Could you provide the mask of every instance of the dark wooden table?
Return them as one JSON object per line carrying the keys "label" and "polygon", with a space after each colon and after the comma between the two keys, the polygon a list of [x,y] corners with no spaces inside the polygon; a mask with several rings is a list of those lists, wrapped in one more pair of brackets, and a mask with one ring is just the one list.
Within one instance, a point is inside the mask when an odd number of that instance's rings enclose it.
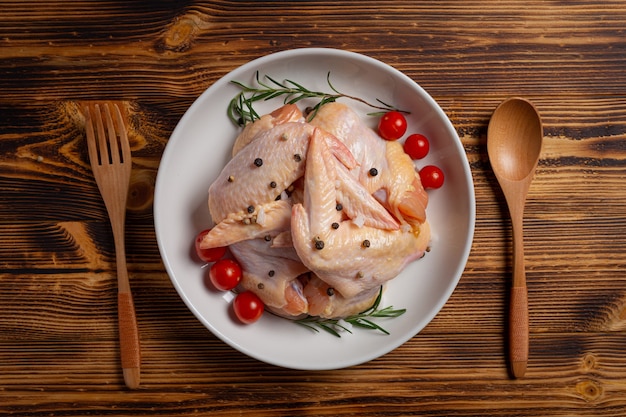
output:
{"label": "dark wooden table", "polygon": [[[199,1],[0,2],[0,349],[0,415],[33,416],[126,415],[323,416],[624,416],[626,407],[626,8],[623,1],[462,1],[310,1],[303,2]],[[464,275],[446,306],[423,331],[395,351],[366,364],[335,371],[294,371],[261,363],[234,350],[213,336],[181,302],[163,267],[155,239],[152,210],[153,189],[160,158],[175,124],[198,95],[230,70],[268,53],[299,47],[329,47],[361,52],[394,66],[423,86],[445,109],[463,142],[475,182],[477,205],[475,240]],[[515,94],[532,99],[544,119],[544,147],[526,210],[527,274],[530,303],[530,357],[526,377],[514,381],[508,373],[505,335],[510,277],[510,226],[503,198],[486,155],[486,126],[498,102]],[[142,384],[137,391],[124,388],[118,353],[114,248],[109,222],[88,162],[84,132],[77,109],[82,100],[119,100],[127,108],[134,162],[127,220],[127,252],[142,344]]]}

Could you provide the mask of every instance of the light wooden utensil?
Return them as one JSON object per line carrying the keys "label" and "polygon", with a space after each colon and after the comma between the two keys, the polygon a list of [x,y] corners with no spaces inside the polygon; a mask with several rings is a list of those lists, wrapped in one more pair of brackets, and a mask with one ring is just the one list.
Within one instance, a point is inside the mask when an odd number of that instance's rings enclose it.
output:
{"label": "light wooden utensil", "polygon": [[138,388],[140,381],[140,345],[134,305],[127,271],[125,249],[125,225],[126,205],[132,164],[131,153],[125,127],[119,107],[115,104],[105,103],[90,103],[83,108],[86,118],[86,133],[90,160],[93,172],[108,213],[113,233],[116,255],[118,294],[118,319],[121,359],[125,383],[130,388]]}
{"label": "light wooden utensil", "polygon": [[502,102],[493,113],[488,128],[487,148],[492,168],[505,196],[511,217],[513,234],[513,275],[511,293],[509,324],[509,343],[511,370],[516,378],[522,377],[526,371],[529,347],[529,330],[528,299],[524,264],[523,225],[524,208],[527,195],[540,155],[543,137],[542,123],[539,114],[529,101],[519,98],[511,98]]}

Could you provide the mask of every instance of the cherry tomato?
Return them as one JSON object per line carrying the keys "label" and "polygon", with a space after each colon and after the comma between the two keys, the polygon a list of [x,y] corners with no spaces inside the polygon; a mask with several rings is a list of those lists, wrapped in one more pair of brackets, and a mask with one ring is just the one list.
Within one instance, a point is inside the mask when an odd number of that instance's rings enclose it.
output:
{"label": "cherry tomato", "polygon": [[235,314],[240,321],[244,323],[249,324],[256,322],[262,315],[264,310],[264,304],[260,298],[254,293],[250,291],[246,291],[238,294],[233,301],[233,307]]}
{"label": "cherry tomato", "polygon": [[200,243],[203,239],[205,235],[209,233],[210,229],[206,229],[201,232],[196,236],[195,243],[195,247],[197,255],[202,261],[207,262],[214,262],[223,257],[226,251],[226,247],[221,247],[206,249],[200,249]]}
{"label": "cherry tomato", "polygon": [[242,270],[238,263],[231,259],[220,259],[211,266],[209,270],[209,277],[213,285],[220,290],[226,291],[234,289],[239,283],[242,277]]}
{"label": "cherry tomato", "polygon": [[392,141],[401,138],[405,133],[407,129],[407,122],[403,114],[397,111],[391,111],[384,114],[379,121],[378,128],[378,133],[383,139]]}
{"label": "cherry tomato", "polygon": [[438,167],[433,165],[427,165],[422,168],[419,172],[420,179],[424,188],[430,188],[435,189],[439,188],[443,185],[444,181],[444,174],[442,170]]}
{"label": "cherry tomato", "polygon": [[407,138],[403,146],[404,150],[413,160],[425,158],[429,151],[429,141],[424,135],[420,134],[410,134]]}

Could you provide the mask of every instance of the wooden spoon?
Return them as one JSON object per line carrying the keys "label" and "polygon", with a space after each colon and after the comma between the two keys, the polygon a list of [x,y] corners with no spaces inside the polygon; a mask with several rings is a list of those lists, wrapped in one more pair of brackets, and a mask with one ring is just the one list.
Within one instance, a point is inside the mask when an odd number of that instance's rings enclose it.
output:
{"label": "wooden spoon", "polygon": [[509,342],[511,369],[514,377],[518,378],[524,376],[527,366],[529,346],[528,304],[524,262],[523,231],[523,217],[526,198],[538,161],[542,146],[543,134],[542,122],[538,113],[530,102],[521,98],[511,98],[502,102],[496,109],[491,118],[488,129],[487,149],[492,168],[505,196],[511,217],[513,234],[513,274],[510,305],[509,328]]}

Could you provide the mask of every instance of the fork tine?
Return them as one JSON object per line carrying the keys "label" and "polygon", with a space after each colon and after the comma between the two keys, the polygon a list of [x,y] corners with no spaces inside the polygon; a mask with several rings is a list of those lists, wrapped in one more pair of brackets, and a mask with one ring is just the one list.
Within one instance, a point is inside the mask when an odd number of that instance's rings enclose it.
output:
{"label": "fork tine", "polygon": [[103,105],[107,128],[108,133],[107,138],[109,155],[108,159],[111,164],[118,164],[123,161],[120,156],[120,152],[118,144],[118,136],[111,116],[110,105]]}
{"label": "fork tine", "polygon": [[110,158],[109,147],[106,133],[105,132],[104,126],[102,118],[102,111],[99,104],[94,104],[94,118],[96,123],[97,139],[97,146],[99,158],[97,160],[100,165],[105,165],[110,163]]}
{"label": "fork tine", "polygon": [[90,105],[86,105],[83,110],[86,117],[86,121],[85,125],[89,156],[90,160],[92,164],[100,164],[98,147],[94,129],[93,124],[93,118],[92,110]]}
{"label": "fork tine", "polygon": [[91,161],[98,165],[118,164],[126,162],[130,162],[131,156],[130,147],[122,115],[119,107],[116,103],[106,104],[101,104],[96,103],[87,105],[83,108],[86,116],[86,133],[88,142],[89,156]]}
{"label": "fork tine", "polygon": [[115,114],[115,119],[117,127],[117,135],[119,138],[119,144],[121,148],[120,157],[121,162],[125,162],[129,163],[131,156],[131,152],[126,130],[121,112],[119,106],[115,103],[111,104],[111,106]]}

